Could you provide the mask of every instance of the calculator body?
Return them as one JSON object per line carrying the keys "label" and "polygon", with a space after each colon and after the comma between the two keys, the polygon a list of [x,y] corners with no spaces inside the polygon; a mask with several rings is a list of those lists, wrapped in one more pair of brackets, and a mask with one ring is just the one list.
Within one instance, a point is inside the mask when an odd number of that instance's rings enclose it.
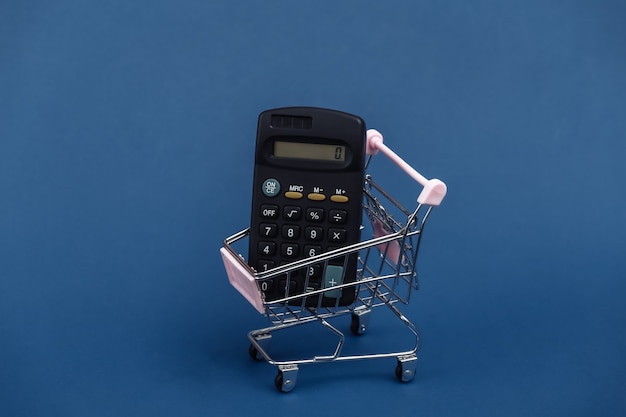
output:
{"label": "calculator body", "polygon": [[[264,111],[259,116],[256,144],[248,261],[249,265],[259,273],[302,259],[309,258],[334,249],[359,242],[362,216],[362,190],[364,178],[366,124],[360,117],[346,113],[327,109],[307,107],[289,107]],[[322,297],[306,297],[306,304],[310,306],[331,306],[352,304],[355,297],[355,286],[332,289],[337,285],[356,281],[357,255],[352,254],[336,258],[268,279],[260,280],[259,285],[267,302],[322,289]]]}

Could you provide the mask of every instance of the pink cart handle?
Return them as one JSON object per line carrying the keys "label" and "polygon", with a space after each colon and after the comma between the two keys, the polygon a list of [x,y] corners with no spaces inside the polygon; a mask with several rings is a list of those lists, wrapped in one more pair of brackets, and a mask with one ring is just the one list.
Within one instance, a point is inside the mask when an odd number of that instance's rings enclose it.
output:
{"label": "pink cart handle", "polygon": [[373,129],[367,130],[367,143],[366,147],[368,155],[375,155],[380,151],[418,183],[423,186],[423,189],[418,197],[417,201],[421,204],[436,206],[440,205],[446,194],[447,190],[445,183],[438,179],[428,179],[423,176],[383,143],[383,137],[381,133]]}
{"label": "pink cart handle", "polygon": [[224,265],[231,285],[237,289],[240,294],[244,296],[255,309],[262,314],[264,313],[263,299],[254,277],[250,270],[244,267],[240,261],[231,253],[224,248],[220,248],[220,252],[222,256]]}

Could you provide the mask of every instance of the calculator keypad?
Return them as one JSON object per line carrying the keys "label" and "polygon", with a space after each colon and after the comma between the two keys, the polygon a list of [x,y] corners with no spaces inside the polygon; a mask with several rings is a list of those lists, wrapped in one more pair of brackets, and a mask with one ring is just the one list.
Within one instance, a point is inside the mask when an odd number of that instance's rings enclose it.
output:
{"label": "calculator keypad", "polygon": [[[342,210],[330,210],[331,217],[325,219],[323,208],[306,208],[306,222],[304,228],[304,240],[322,243],[315,245],[304,245],[304,256],[311,257],[321,254],[324,248],[332,244],[342,243],[346,241],[348,230],[329,226],[337,224],[346,224],[348,213]],[[301,235],[301,225],[285,223],[280,226],[282,240],[298,240]],[[259,234],[263,237],[271,238],[278,236],[279,224],[266,222],[260,224]],[[281,256],[288,258],[297,258],[301,249],[299,243],[283,243],[281,247]],[[283,211],[283,219],[292,220],[299,220],[303,211],[301,206],[284,206]],[[258,256],[273,256],[276,252],[275,244],[271,242],[261,242],[258,249]],[[270,208],[263,206],[261,216],[265,219],[278,219],[277,213],[279,209],[277,206]],[[260,258],[259,263],[268,261]]]}
{"label": "calculator keypad", "polygon": [[[302,199],[312,205],[300,204],[261,204],[259,216],[263,220],[259,225],[259,235],[262,240],[258,243],[255,270],[263,272],[282,264],[288,263],[301,258],[308,258],[319,255],[329,250],[334,249],[348,241],[349,231],[342,226],[348,224],[348,211],[336,208],[323,207],[319,207],[319,197],[315,195],[318,200]],[[342,271],[344,258],[340,258],[327,266],[325,275],[323,263],[310,265],[301,271],[294,271],[289,275],[293,278],[287,281],[286,274],[272,279],[263,280],[260,285],[269,300],[324,288],[329,284],[324,282],[329,267]],[[325,297],[340,297],[340,290],[330,290],[324,293]],[[342,204],[330,203],[334,207]],[[307,288],[302,288],[306,282]]]}
{"label": "calculator keypad", "polygon": [[[330,172],[301,172],[291,171],[283,173],[271,168],[271,174],[260,173],[263,167],[258,167],[255,176],[258,180],[253,201],[249,253],[249,264],[259,273],[303,259],[308,259],[358,242],[360,237],[361,214],[362,173]],[[284,273],[268,278],[261,276],[257,281],[266,301],[275,301],[291,296],[299,296],[289,302],[294,305],[304,303],[308,306],[322,306],[349,305],[355,299],[356,285],[340,288],[333,288],[339,285],[351,283],[357,279],[357,253],[352,253],[296,269],[291,268]],[[306,295],[315,290],[324,290],[320,294]]]}

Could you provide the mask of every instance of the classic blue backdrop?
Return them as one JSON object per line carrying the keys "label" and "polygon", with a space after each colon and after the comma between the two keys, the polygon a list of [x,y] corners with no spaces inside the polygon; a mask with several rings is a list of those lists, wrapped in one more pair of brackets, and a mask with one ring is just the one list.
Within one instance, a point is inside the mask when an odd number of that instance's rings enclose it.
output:
{"label": "classic blue backdrop", "polygon": [[[5,1],[0,4],[0,416],[222,415],[288,415],[555,416],[614,416],[626,414],[626,186],[626,47],[626,3],[619,1],[319,1]],[[225,237],[247,226],[256,117],[263,109],[288,105],[308,105],[334,108],[358,114],[385,135],[386,143],[429,177],[439,177],[449,185],[449,196],[433,215],[425,235],[420,260],[422,289],[405,311],[420,327],[423,341],[416,380],[406,385],[395,382],[392,362],[376,361],[302,367],[297,389],[287,396],[273,390],[273,368],[248,359],[245,332],[266,323],[228,284],[217,250]],[[380,179],[411,200],[418,190],[394,187],[395,171],[382,171]]]}

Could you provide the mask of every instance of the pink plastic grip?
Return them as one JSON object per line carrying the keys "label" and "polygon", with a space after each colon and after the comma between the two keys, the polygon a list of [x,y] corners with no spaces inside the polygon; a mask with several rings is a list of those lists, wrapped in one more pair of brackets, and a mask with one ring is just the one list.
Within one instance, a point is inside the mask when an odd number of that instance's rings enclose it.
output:
{"label": "pink plastic grip", "polygon": [[367,135],[366,151],[368,155],[375,155],[380,151],[418,183],[423,186],[423,189],[418,197],[417,201],[421,204],[436,206],[440,205],[447,192],[447,187],[444,182],[438,179],[427,179],[383,143],[383,137],[381,133],[373,129],[368,129]]}
{"label": "pink plastic grip", "polygon": [[262,296],[254,277],[241,263],[237,258],[224,248],[221,248],[220,250],[228,277],[231,284],[242,295],[246,298],[254,308],[262,314],[264,313],[264,308]]}

